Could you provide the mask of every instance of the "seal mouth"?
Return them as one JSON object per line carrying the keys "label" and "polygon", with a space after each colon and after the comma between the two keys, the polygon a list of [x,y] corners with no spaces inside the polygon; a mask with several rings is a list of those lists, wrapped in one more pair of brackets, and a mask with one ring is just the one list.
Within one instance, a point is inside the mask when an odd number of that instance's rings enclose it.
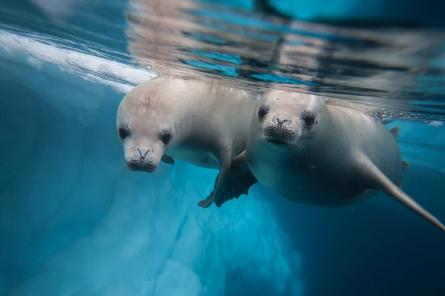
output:
{"label": "seal mouth", "polygon": [[282,147],[284,146],[288,146],[289,144],[289,143],[280,139],[270,138],[268,139],[266,139],[266,141],[276,146]]}
{"label": "seal mouth", "polygon": [[156,170],[157,166],[156,164],[147,162],[128,162],[127,165],[130,170],[137,171],[153,172]]}
{"label": "seal mouth", "polygon": [[282,133],[276,133],[272,134],[263,134],[263,139],[267,142],[275,146],[282,147],[288,146],[293,144],[296,140],[296,136],[288,134]]}
{"label": "seal mouth", "polygon": [[280,146],[281,147],[290,145],[296,141],[297,137],[297,133],[291,129],[285,128],[284,128],[267,127],[262,130],[264,140],[276,146]]}

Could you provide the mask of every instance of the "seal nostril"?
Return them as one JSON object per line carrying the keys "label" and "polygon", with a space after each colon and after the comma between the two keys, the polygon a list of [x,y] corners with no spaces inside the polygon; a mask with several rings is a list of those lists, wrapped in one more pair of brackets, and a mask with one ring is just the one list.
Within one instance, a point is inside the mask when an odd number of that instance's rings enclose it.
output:
{"label": "seal nostril", "polygon": [[139,152],[140,159],[145,159],[147,156],[149,152],[148,148],[147,151],[146,149],[144,153],[140,150],[142,149],[137,148],[138,154]]}
{"label": "seal nostril", "polygon": [[290,122],[290,121],[286,119],[280,120],[280,119],[275,117],[275,119],[274,117],[275,121],[279,124],[277,125],[281,127],[284,123],[288,122],[289,124]]}

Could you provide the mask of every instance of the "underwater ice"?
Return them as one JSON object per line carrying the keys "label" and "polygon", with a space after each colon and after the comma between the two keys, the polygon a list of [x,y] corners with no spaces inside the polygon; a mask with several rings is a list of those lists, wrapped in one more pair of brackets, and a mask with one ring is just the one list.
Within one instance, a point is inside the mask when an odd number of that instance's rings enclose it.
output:
{"label": "underwater ice", "polygon": [[8,74],[0,76],[3,94],[0,103],[2,144],[0,148],[1,181],[0,194],[0,295],[132,295],[301,295],[303,288],[301,280],[301,257],[276,222],[274,208],[254,189],[249,196],[229,203],[221,208],[201,209],[196,204],[212,187],[216,171],[203,169],[179,162],[174,166],[163,165],[155,174],[129,172],[123,162],[122,149],[115,131],[115,112],[124,90],[151,76],[148,72],[97,57],[58,48],[51,43],[0,31],[0,64],[3,69],[9,69]]}

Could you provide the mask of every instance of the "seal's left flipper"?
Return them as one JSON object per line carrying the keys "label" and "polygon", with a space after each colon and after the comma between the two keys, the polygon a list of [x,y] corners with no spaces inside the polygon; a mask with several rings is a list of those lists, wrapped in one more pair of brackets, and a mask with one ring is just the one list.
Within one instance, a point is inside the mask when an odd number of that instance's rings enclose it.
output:
{"label": "seal's left flipper", "polygon": [[258,181],[253,175],[246,164],[237,164],[233,163],[230,170],[226,175],[221,185],[221,189],[218,195],[215,200],[215,204],[219,207],[226,202],[232,199],[237,198],[244,194],[247,194],[250,187]]}
{"label": "seal's left flipper", "polygon": [[365,176],[370,179],[374,186],[383,190],[393,198],[409,208],[422,217],[437,227],[441,230],[445,232],[445,226],[441,222],[425,209],[409,196],[404,192],[387,177],[382,173],[368,157],[361,153],[356,153],[355,158],[357,162],[357,166],[361,173]]}
{"label": "seal's left flipper", "polygon": [[175,160],[171,157],[164,154],[161,159],[163,162],[168,164],[173,165],[175,164]]}

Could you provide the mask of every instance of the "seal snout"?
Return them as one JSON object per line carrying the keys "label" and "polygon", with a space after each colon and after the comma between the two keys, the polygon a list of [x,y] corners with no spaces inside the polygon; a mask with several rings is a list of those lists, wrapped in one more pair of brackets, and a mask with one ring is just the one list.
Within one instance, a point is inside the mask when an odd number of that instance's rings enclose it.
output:
{"label": "seal snout", "polygon": [[282,127],[285,123],[289,125],[290,124],[292,123],[292,120],[286,119],[281,119],[277,117],[274,117],[272,121],[278,125],[280,127]]}
{"label": "seal snout", "polygon": [[297,133],[295,127],[291,124],[293,123],[292,119],[285,119],[274,116],[264,127],[263,132],[265,139],[269,142],[275,145],[286,145],[294,142],[297,137]]}
{"label": "seal snout", "polygon": [[144,160],[145,159],[146,159],[149,152],[148,148],[147,150],[146,148],[144,152],[144,149],[140,150],[142,149],[137,148],[138,154],[139,152],[140,159]]}
{"label": "seal snout", "polygon": [[127,165],[130,170],[138,170],[143,171],[152,172],[156,169],[158,165],[157,164],[151,157],[151,149],[147,149],[137,148],[131,159],[127,160]]}

